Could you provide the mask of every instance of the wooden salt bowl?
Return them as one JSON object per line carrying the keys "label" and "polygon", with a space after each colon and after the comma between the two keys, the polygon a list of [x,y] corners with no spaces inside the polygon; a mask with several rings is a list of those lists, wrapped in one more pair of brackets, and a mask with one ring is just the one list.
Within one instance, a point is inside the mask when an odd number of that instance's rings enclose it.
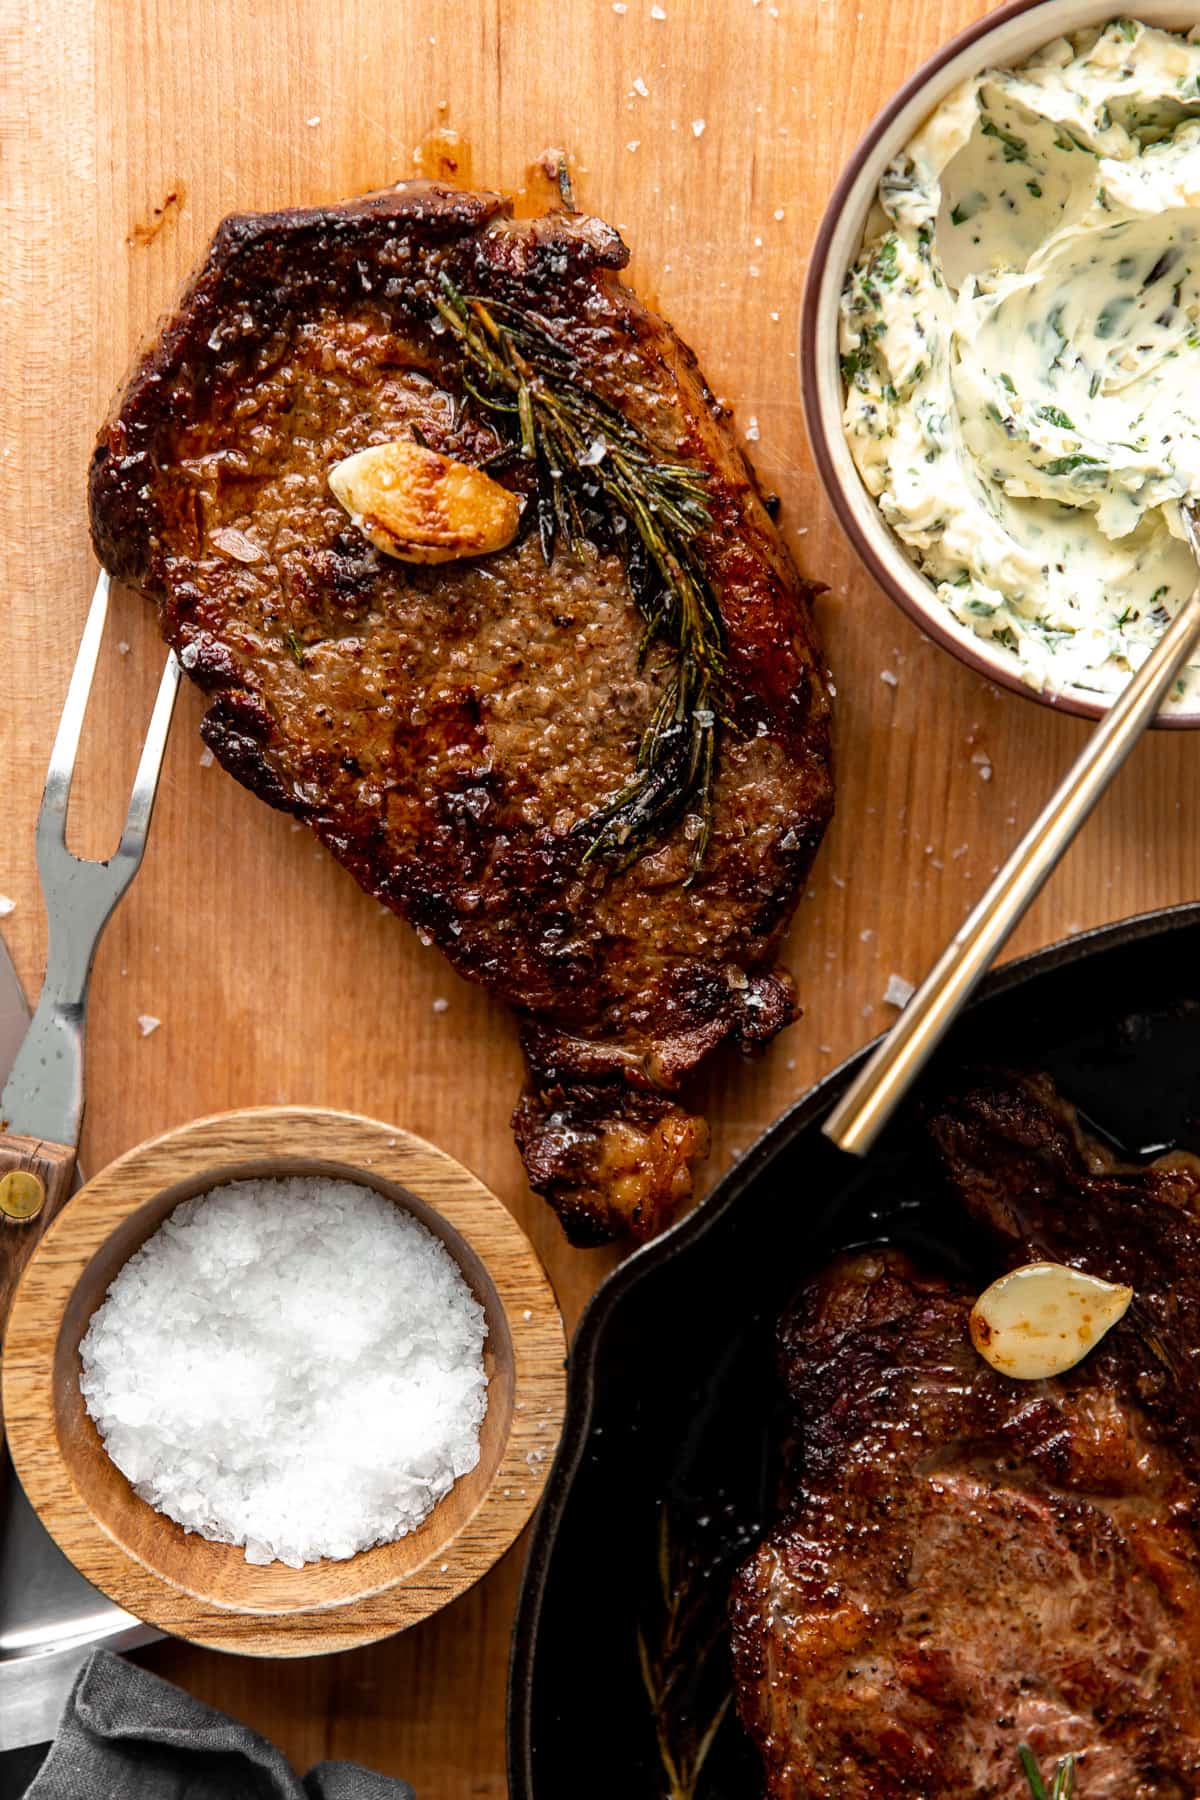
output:
{"label": "wooden salt bowl", "polygon": [[[348,1649],[402,1630],[437,1611],[483,1576],[510,1547],[535,1510],[561,1431],[565,1394],[563,1327],[551,1287],[531,1245],[504,1206],[468,1171],[438,1148],[385,1124],[344,1113],[296,1108],[265,1108],[224,1114],[191,1123],[132,1149],[85,1185],[50,1226],[23,1273],[12,1307],[3,1352],[3,1410],[12,1457],[25,1491],[49,1533],[81,1572],[122,1608],[176,1636],[219,1650],[285,1658]],[[486,1312],[488,1400],[478,1467],[459,1481],[416,1531],[388,1545],[301,1568],[249,1565],[241,1548],[216,1544],[189,1533],[138,1497],[106,1453],[80,1394],[78,1344],[118,1270],[179,1202],[232,1179],[321,1173],[367,1184],[410,1212],[445,1243]]]}

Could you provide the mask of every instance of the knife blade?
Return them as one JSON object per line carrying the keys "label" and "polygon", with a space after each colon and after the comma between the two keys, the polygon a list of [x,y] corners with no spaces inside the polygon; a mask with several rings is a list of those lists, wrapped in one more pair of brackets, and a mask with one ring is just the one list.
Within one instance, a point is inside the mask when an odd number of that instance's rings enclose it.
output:
{"label": "knife blade", "polygon": [[[52,1736],[73,1678],[95,1642],[117,1650],[157,1639],[163,1634],[144,1626],[97,1591],[71,1565],[41,1525],[25,1497],[5,1450],[0,1449],[0,1753],[44,1741]],[[5,942],[0,938],[0,1089],[6,1080],[29,1023],[29,1011],[21,984]],[[4,1758],[0,1754],[0,1788],[3,1792]]]}

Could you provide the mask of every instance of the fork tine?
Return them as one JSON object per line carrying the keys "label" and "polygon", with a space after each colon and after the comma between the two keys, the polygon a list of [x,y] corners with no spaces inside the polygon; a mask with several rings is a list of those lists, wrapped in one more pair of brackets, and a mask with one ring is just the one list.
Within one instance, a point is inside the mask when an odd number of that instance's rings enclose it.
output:
{"label": "fork tine", "polygon": [[97,582],[52,751],[37,827],[37,856],[49,926],[46,973],[37,1008],[0,1096],[0,1112],[17,1122],[20,1132],[58,1145],[75,1145],[83,1109],[83,1046],[89,978],[96,945],[110,915],[141,865],[180,676],[180,666],[173,652],[168,655],[136,773],[125,823],[116,853],[105,862],[78,858],[66,847],[65,824],[77,752],[107,614],[110,581],[103,571]]}
{"label": "fork tine", "polygon": [[66,819],[76,758],[87,704],[96,668],[106,620],[111,583],[108,573],[102,570],[98,578],[71,676],[67,695],[52,748],[37,824],[37,841],[39,850],[65,844]]}
{"label": "fork tine", "polygon": [[130,879],[141,861],[152,816],[161,768],[182,670],[175,654],[172,650],[167,657],[135,777],[127,816],[117,853],[122,860],[131,863]]}

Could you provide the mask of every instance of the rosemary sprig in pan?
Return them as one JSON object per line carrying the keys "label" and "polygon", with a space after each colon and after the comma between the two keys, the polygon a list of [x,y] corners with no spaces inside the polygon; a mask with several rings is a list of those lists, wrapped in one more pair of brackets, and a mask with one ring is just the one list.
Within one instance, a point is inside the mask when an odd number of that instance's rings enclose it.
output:
{"label": "rosemary sprig in pan", "polygon": [[1023,1743],[1018,1748],[1019,1759],[1034,1800],[1071,1800],[1074,1790],[1075,1760],[1070,1754],[1058,1762],[1048,1789],[1039,1770],[1037,1762],[1029,1746]]}
{"label": "rosemary sprig in pan", "polygon": [[631,781],[576,828],[591,838],[583,860],[610,856],[623,868],[667,835],[689,810],[699,818],[690,856],[691,880],[703,861],[710,835],[725,646],[722,616],[696,551],[696,539],[711,523],[703,471],[663,457],[645,433],[587,387],[571,354],[528,314],[507,304],[463,294],[444,274],[438,312],[462,349],[464,390],[492,417],[536,476],[536,517],[543,554],[549,564],[560,538],[581,557],[601,522],[621,548],[635,598],[646,622],[639,653],[643,658],[654,641],[666,642],[674,652],[674,664],[640,743]]}
{"label": "rosemary sprig in pan", "polygon": [[725,1680],[714,1694],[710,1680],[715,1650],[726,1627],[725,1581],[714,1581],[689,1551],[673,1542],[666,1504],[660,1509],[654,1601],[638,1629],[637,1644],[640,1671],[652,1714],[663,1783],[663,1800],[699,1800],[701,1775],[710,1750],[732,1702],[732,1689]]}

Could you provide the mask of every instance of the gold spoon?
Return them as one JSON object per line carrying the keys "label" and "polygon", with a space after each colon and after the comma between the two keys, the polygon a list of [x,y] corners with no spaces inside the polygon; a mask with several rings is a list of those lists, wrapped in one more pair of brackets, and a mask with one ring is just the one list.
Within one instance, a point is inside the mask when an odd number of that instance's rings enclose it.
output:
{"label": "gold spoon", "polygon": [[[1153,718],[1200,638],[1200,587],[1198,583],[1155,648],[1112,705],[1046,807],[1031,826],[824,1125],[824,1134],[843,1150],[866,1155],[952,1023]],[[1189,499],[1180,508],[1186,539],[1200,564],[1200,507]]]}

